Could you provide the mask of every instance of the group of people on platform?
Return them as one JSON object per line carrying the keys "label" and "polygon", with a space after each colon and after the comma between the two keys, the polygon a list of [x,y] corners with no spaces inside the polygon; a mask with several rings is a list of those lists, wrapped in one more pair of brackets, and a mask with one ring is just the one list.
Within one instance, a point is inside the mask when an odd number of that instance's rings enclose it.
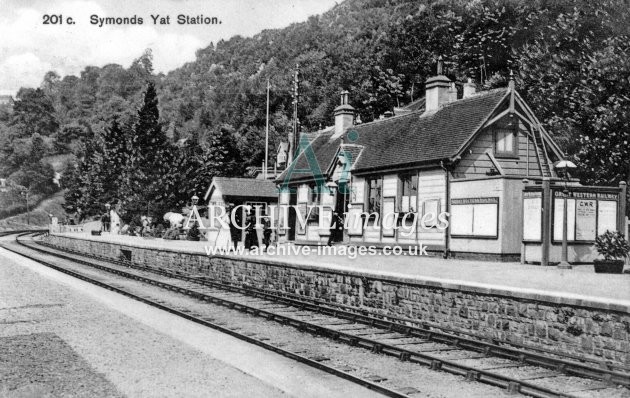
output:
{"label": "group of people on platform", "polygon": [[[234,221],[231,217],[227,216],[225,221],[229,224],[230,239],[234,247],[237,248],[238,244],[241,240],[242,236],[242,227],[244,223],[246,227],[244,230],[245,234],[244,243],[245,250],[250,250],[255,247],[259,247],[259,241],[256,226],[257,221],[255,212],[251,209],[245,208],[245,219],[243,222],[243,214],[238,211],[234,213]],[[262,243],[267,250],[271,243],[273,231],[271,227],[271,223],[268,217],[262,217]],[[226,215],[230,215],[235,208],[235,204],[228,204],[226,211]]]}
{"label": "group of people on platform", "polygon": [[[214,242],[215,246],[227,246],[232,245],[236,249],[241,241],[247,251],[264,246],[265,250],[275,241],[271,221],[268,216],[262,216],[262,239],[259,240],[259,235],[256,226],[257,222],[256,211],[250,207],[245,206],[242,211],[234,211],[234,220],[230,216],[235,208],[235,204],[229,203],[226,207],[226,212],[224,220],[229,227],[229,230],[220,229]],[[178,234],[168,234],[169,228],[150,217],[142,216],[139,223],[132,221],[129,225],[125,225],[118,231],[112,231],[112,213],[107,211],[100,218],[103,232],[112,232],[137,236],[144,236],[163,237],[167,239],[177,239]],[[341,240],[343,235],[343,219],[338,212],[334,211],[331,218],[329,239],[327,243],[330,245]],[[180,233],[183,228],[182,223],[177,225],[170,225],[170,229],[176,230]],[[178,220],[183,221],[184,216],[177,214]],[[165,215],[165,222],[169,221]]]}

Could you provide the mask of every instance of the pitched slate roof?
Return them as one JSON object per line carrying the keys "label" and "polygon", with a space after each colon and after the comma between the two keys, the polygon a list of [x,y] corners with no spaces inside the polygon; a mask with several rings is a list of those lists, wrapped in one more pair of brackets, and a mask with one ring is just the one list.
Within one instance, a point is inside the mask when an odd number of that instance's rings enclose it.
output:
{"label": "pitched slate roof", "polygon": [[277,198],[278,194],[278,190],[275,183],[272,180],[245,178],[214,177],[212,183],[207,192],[204,198],[206,200],[209,198],[212,187],[216,186],[223,196],[233,196],[259,198]]}
{"label": "pitched slate roof", "polygon": [[[341,142],[341,137],[333,138],[334,129],[326,129],[315,135],[306,135],[310,142],[310,149],[303,150],[298,157],[292,164],[293,171],[291,172],[290,181],[298,180],[306,178],[310,179],[314,178],[310,169],[308,159],[306,154],[314,153],[318,165],[322,174],[326,173],[327,169],[336,155]],[[277,181],[284,181],[286,177],[288,168],[277,179]]]}
{"label": "pitched slate roof", "polygon": [[497,89],[447,104],[434,113],[428,114],[416,112],[405,115],[354,127],[358,134],[358,139],[352,143],[366,147],[352,171],[399,167],[436,161],[457,155],[462,146],[478,131],[507,94],[507,89]]}
{"label": "pitched slate roof", "polygon": [[[363,150],[354,165],[352,171],[359,172],[434,163],[438,164],[440,160],[454,157],[482,126],[508,94],[507,87],[479,93],[469,98],[459,100],[445,105],[433,113],[425,114],[422,109],[406,114],[355,126],[344,133],[340,138],[332,139],[333,131],[322,132],[311,140],[311,145],[323,173],[334,158],[341,143],[349,143],[362,146]],[[303,151],[297,159],[295,167],[299,169],[308,169],[308,163]],[[305,179],[312,176],[310,172],[304,173],[293,172],[290,181]],[[286,176],[286,170],[278,179],[283,180]]]}

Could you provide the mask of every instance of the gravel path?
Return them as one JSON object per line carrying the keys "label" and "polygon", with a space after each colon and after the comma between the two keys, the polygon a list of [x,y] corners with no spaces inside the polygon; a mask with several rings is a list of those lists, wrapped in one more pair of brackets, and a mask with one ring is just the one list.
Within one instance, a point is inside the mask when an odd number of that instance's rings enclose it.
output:
{"label": "gravel path", "polygon": [[[0,248],[0,372],[0,397],[63,396],[120,397],[196,397],[363,396],[371,396],[372,392],[245,343],[230,341],[228,337],[115,294],[59,274],[27,260],[14,261],[16,257]],[[111,309],[123,305],[125,314]]]}

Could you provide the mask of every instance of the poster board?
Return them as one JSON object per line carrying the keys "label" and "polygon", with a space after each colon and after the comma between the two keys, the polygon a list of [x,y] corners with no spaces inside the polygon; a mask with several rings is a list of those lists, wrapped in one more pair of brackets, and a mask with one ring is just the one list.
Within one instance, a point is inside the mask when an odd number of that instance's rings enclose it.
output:
{"label": "poster board", "polygon": [[604,233],[608,230],[613,231],[617,230],[617,201],[602,201],[604,200],[598,202],[597,221],[597,230],[600,235]]}
{"label": "poster board", "polygon": [[523,199],[523,240],[528,241],[542,241],[542,197],[532,197]]}
{"label": "poster board", "polygon": [[[554,217],[553,226],[554,232],[553,237],[555,241],[562,241],[563,237],[563,219],[564,199],[558,198],[554,198]],[[567,199],[567,240],[571,241],[575,240],[575,199]]]}
{"label": "poster board", "polygon": [[576,199],[575,232],[575,240],[582,241],[592,241],[596,239],[597,215],[596,205],[597,207],[597,201],[592,199]]}
{"label": "poster board", "polygon": [[347,224],[348,228],[348,236],[363,236],[363,220],[361,216],[363,212],[363,204],[352,204],[347,213],[348,220]]}
{"label": "poster board", "polygon": [[482,238],[498,239],[498,221],[499,201],[499,197],[481,197],[477,198],[459,198],[451,200],[451,233],[453,237]]}
{"label": "poster board", "polygon": [[[432,218],[427,218],[426,221],[425,226],[428,228],[436,227],[438,223],[438,216],[440,213],[440,199],[430,199],[423,202],[423,217],[427,214],[433,214]],[[421,218],[421,222],[424,219],[424,218]]]}
{"label": "poster board", "polygon": [[385,197],[383,200],[383,209],[382,216],[383,214],[382,227],[382,237],[395,237],[396,233],[396,229],[395,228],[397,223],[396,218],[395,205],[396,201],[396,197]]}
{"label": "poster board", "polygon": [[451,205],[451,234],[454,236],[471,236],[473,232],[473,205]]}

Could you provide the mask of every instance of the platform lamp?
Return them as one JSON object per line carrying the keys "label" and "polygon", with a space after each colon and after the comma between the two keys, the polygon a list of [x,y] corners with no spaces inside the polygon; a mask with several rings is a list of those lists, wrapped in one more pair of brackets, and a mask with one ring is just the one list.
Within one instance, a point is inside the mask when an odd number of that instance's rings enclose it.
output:
{"label": "platform lamp", "polygon": [[564,199],[563,210],[563,226],[562,245],[561,260],[557,268],[566,269],[571,269],[572,267],[568,261],[568,209],[567,211],[568,203],[568,197],[569,191],[568,187],[569,177],[569,173],[578,167],[572,162],[568,160],[561,160],[554,165],[556,171],[563,174],[565,184],[563,194]]}

